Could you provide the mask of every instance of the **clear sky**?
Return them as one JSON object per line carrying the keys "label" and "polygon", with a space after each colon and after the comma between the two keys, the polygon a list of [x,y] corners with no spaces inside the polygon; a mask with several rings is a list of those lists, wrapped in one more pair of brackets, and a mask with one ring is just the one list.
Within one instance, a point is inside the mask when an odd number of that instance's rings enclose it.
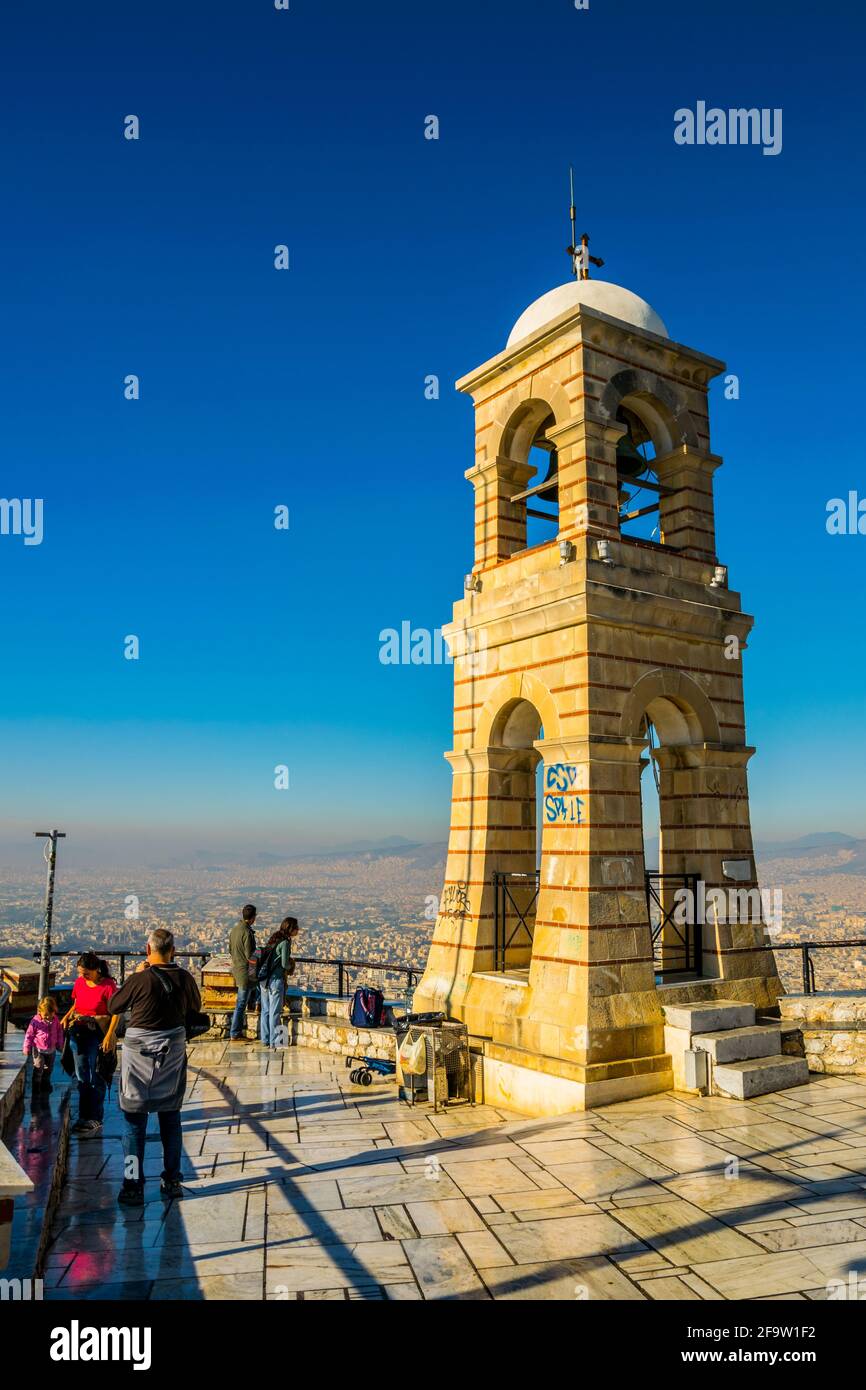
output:
{"label": "clear sky", "polygon": [[[405,621],[431,630],[448,620],[472,559],[472,409],[452,381],[498,351],[527,303],[567,277],[567,167],[576,164],[578,215],[611,278],[647,298],[678,340],[725,359],[741,381],[739,401],[712,387],[719,555],[757,623],[745,660],[754,831],[765,839],[829,828],[864,835],[864,537],[826,534],[827,500],[866,488],[863,441],[863,7],[850,1],[595,0],[582,12],[570,0],[296,1],[283,13],[269,0],[152,0],[141,6],[49,0],[7,12],[2,43],[3,459],[0,496],[44,499],[44,543],[0,535],[2,848],[17,853],[35,828],[59,823],[94,860],[203,848],[299,850],[390,834],[442,839],[448,822],[451,668],[386,666],[379,661],[379,631]],[[675,109],[697,104],[783,108],[783,148],[680,146],[673,139]],[[124,400],[124,377],[139,374],[141,399]],[[274,270],[274,245],[289,246],[290,270]],[[140,140],[122,138],[126,115],[140,117]],[[274,790],[275,765],[289,766],[290,790]],[[140,638],[140,660],[123,659],[126,635]],[[427,375],[441,377],[441,399],[424,399]],[[276,505],[290,508],[289,531],[273,529]],[[429,114],[440,119],[439,141],[423,138]]]}

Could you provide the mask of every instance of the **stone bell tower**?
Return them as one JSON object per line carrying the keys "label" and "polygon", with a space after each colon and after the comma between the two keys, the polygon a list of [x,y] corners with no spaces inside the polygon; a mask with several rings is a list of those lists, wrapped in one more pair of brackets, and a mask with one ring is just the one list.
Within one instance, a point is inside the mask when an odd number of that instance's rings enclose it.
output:
{"label": "stone bell tower", "polygon": [[[722,460],[711,452],[707,387],[725,364],[672,340],[651,306],[626,289],[584,277],[541,296],[518,320],[504,350],[457,383],[476,405],[475,463],[466,473],[475,494],[475,562],[446,633],[454,656],[453,796],[445,886],[416,1009],[443,1009],[466,1022],[484,1061],[485,1099],[533,1114],[560,1113],[669,1089],[672,1059],[664,1050],[662,1002],[738,999],[772,1012],[781,989],[759,910],[749,815],[741,654],[751,623],[716,556],[712,479]],[[662,921],[654,920],[645,872],[640,773],[650,757],[656,763],[661,821],[661,872],[653,882]],[[699,907],[707,899],[732,897],[753,905],[746,913]],[[676,887],[695,892],[696,912],[672,907]],[[536,544],[527,528],[547,523],[549,537]]]}

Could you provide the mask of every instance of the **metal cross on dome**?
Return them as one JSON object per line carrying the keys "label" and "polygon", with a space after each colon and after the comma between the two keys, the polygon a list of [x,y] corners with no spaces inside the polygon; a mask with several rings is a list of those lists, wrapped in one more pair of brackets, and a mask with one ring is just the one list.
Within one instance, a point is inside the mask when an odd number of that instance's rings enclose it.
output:
{"label": "metal cross on dome", "polygon": [[567,248],[567,253],[571,257],[573,274],[577,279],[586,280],[590,279],[590,264],[600,268],[604,266],[604,260],[589,253],[589,234],[584,231],[578,241],[576,233],[576,210],[574,200],[573,166],[570,170],[570,209],[571,243]]}

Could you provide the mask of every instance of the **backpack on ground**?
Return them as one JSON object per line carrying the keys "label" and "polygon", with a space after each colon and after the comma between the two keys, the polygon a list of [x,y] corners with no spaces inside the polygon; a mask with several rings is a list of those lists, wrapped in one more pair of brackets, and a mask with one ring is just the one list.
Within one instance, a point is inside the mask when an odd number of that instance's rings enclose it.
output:
{"label": "backpack on ground", "polygon": [[376,1028],[382,1026],[384,1018],[385,1008],[384,995],[382,991],[371,987],[359,987],[354,993],[350,1009],[350,1021],[353,1026],[367,1028]]}

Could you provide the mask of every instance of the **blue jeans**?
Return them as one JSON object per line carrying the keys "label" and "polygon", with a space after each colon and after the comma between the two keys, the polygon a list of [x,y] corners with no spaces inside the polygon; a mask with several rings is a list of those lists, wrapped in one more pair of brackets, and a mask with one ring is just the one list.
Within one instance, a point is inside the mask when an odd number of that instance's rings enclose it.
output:
{"label": "blue jeans", "polygon": [[72,1042],[79,1096],[79,1121],[90,1120],[103,1121],[106,1085],[96,1071],[96,1061],[104,1035],[100,1027],[92,1028],[78,1024],[73,1026]]}
{"label": "blue jeans", "polygon": [[[123,1135],[124,1169],[124,1179],[144,1182],[144,1160],[148,1112],[122,1111],[125,1126]],[[158,1111],[158,1119],[163,1151],[163,1164],[162,1178],[166,1181],[180,1181],[182,1146],[181,1111]]]}
{"label": "blue jeans", "polygon": [[238,986],[235,1007],[230,1028],[230,1038],[240,1038],[244,1036],[245,1028],[245,1018],[247,1007],[253,1005],[255,992],[258,987],[254,985]]}
{"label": "blue jeans", "polygon": [[280,1031],[281,1025],[281,1016],[285,999],[286,984],[282,971],[278,971],[268,982],[260,985],[260,1037],[263,1045],[274,1047],[284,1044],[284,1037]]}

